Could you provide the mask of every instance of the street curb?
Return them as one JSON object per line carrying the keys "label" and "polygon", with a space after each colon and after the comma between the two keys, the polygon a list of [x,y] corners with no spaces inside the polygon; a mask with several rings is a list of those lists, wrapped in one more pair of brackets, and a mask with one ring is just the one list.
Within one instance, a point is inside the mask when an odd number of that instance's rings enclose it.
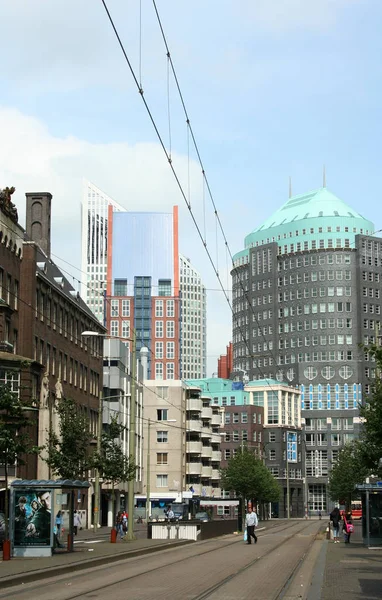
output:
{"label": "street curb", "polygon": [[36,581],[62,575],[95,567],[128,559],[169,549],[174,549],[178,547],[194,543],[193,541],[187,540],[181,540],[181,541],[163,544],[136,550],[130,550],[125,552],[121,552],[117,554],[103,556],[92,559],[83,560],[65,565],[49,567],[42,570],[37,570],[26,573],[18,573],[8,577],[0,578],[0,589],[3,589]]}

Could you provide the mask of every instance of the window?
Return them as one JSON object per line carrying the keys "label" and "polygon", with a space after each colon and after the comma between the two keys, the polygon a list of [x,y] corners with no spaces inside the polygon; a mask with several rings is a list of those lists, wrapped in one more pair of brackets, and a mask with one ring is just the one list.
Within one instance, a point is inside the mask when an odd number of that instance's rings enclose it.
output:
{"label": "window", "polygon": [[233,413],[233,423],[239,423],[239,413]]}
{"label": "window", "polygon": [[256,424],[257,420],[257,414],[255,413],[253,413],[253,423]]}
{"label": "window", "polygon": [[229,424],[231,421],[231,414],[227,412],[225,414],[225,424]]}
{"label": "window", "polygon": [[168,431],[157,431],[157,442],[160,443],[168,443]]}
{"label": "window", "polygon": [[166,364],[166,379],[174,379],[174,364],[172,361],[170,364],[170,362]]}
{"label": "window", "polygon": [[157,474],[156,477],[156,485],[159,489],[160,488],[168,487],[168,475],[166,474]]}
{"label": "window", "polygon": [[121,337],[124,338],[129,338],[130,336],[130,325],[129,321],[122,321],[122,330]]}
{"label": "window", "polygon": [[276,450],[274,449],[270,449],[269,452],[269,460],[276,460]]}
{"label": "window", "polygon": [[118,337],[119,335],[119,322],[116,320],[112,320],[111,322],[110,333],[112,337]]}
{"label": "window", "polygon": [[155,342],[155,358],[158,359],[163,359],[163,342]]}
{"label": "window", "polygon": [[173,321],[167,321],[166,324],[166,337],[169,338],[174,338],[175,336],[175,322]]}
{"label": "window", "polygon": [[163,317],[163,300],[156,300],[155,303],[155,316],[158,317]]}
{"label": "window", "polygon": [[155,379],[163,379],[163,363],[159,362],[155,363]]}
{"label": "window", "polygon": [[166,358],[169,359],[174,359],[175,357],[175,342],[166,342]]}
{"label": "window", "polygon": [[125,299],[123,300],[122,301],[122,317],[130,317],[130,300]]}
{"label": "window", "polygon": [[163,336],[163,321],[156,321],[155,324],[155,337],[158,338],[162,338]]}
{"label": "window", "polygon": [[157,453],[157,464],[160,465],[167,465],[168,463],[168,453]]}
{"label": "window", "polygon": [[240,431],[237,430],[233,431],[233,440],[234,442],[238,442],[239,440],[239,432]]}
{"label": "window", "polygon": [[166,316],[169,317],[174,317],[175,315],[174,300],[167,300],[166,303]]}
{"label": "window", "polygon": [[127,279],[115,279],[114,282],[114,295],[117,296],[126,296],[127,294]]}
{"label": "window", "polygon": [[242,414],[241,412],[241,422],[244,423],[248,423],[248,416],[247,412],[243,412]]}
{"label": "window", "polygon": [[225,460],[229,460],[231,457],[231,450],[229,449],[225,449]]}
{"label": "window", "polygon": [[168,419],[168,409],[157,409],[157,420],[160,421],[167,421]]}
{"label": "window", "polygon": [[274,432],[269,432],[269,442],[276,442],[276,433]]}
{"label": "window", "polygon": [[111,317],[115,317],[119,316],[119,300],[114,299],[112,300],[111,301]]}

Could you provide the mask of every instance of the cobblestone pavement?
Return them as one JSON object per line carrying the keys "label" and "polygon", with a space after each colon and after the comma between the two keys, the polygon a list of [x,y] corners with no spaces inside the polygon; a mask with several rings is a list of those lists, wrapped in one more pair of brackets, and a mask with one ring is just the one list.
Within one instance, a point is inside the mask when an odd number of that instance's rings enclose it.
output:
{"label": "cobblestone pavement", "polygon": [[[87,598],[103,598],[107,596],[115,600],[132,600],[168,600],[201,600],[205,598],[224,600],[232,599],[239,600],[272,600],[278,598],[286,583],[313,542],[322,524],[317,521],[293,521],[279,523],[271,529],[258,533],[258,544],[246,545],[241,537],[232,535],[196,543],[179,548],[116,563],[112,565],[88,569],[79,573],[44,580],[43,584],[36,582],[10,589],[18,600],[83,600]],[[0,592],[0,599],[9,599],[13,596]]]}
{"label": "cobblestone pavement", "polygon": [[356,522],[355,532],[352,536],[350,544],[328,542],[321,594],[322,600],[380,600],[382,596],[382,549],[371,550],[363,546],[361,535],[361,524]]}

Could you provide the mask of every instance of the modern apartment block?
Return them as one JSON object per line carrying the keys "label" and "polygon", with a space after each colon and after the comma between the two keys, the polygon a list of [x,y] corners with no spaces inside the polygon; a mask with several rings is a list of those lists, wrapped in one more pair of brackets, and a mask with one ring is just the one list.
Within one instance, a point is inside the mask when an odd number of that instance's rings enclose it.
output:
{"label": "modern apartment block", "polygon": [[181,367],[182,377],[186,379],[201,378],[206,377],[206,341],[207,337],[206,332],[206,290],[200,275],[192,265],[189,259],[180,255],[179,259],[180,277],[180,287],[181,309],[180,317],[181,321]]}
{"label": "modern apartment block", "polygon": [[[129,456],[131,397],[132,387],[132,363],[133,357],[127,346],[118,339],[106,338],[103,345],[104,352],[103,365],[104,369],[103,376],[103,428],[106,430],[112,419],[116,419],[123,427],[119,442],[125,456]],[[143,490],[144,451],[143,442],[143,368],[137,356],[136,376],[134,388],[135,392],[135,454],[134,459],[136,467],[135,488],[135,494],[141,494]],[[106,482],[101,485],[101,510],[100,521],[101,525],[113,527],[115,517],[113,513],[112,498],[112,485]],[[128,482],[121,482],[114,489],[116,496],[115,507],[120,508],[127,508],[128,493]]]}
{"label": "modern apartment block", "polygon": [[[306,497],[304,466],[304,443],[301,424],[301,395],[299,390],[289,385],[271,379],[251,381],[246,384],[219,378],[213,378],[202,381],[190,381],[186,383],[201,387],[203,396],[209,396],[213,407],[220,406],[223,412],[222,423],[222,468],[227,467],[228,461],[245,447],[251,449],[262,460],[279,483],[280,489],[280,500],[272,506],[271,513],[284,518],[287,513],[287,456],[288,434],[292,435],[289,439],[290,450],[293,445],[294,453],[289,452],[289,480],[291,515],[303,517],[305,511]],[[222,492],[226,497],[227,491]]]}
{"label": "modern apartment block", "polygon": [[148,460],[149,472],[145,472],[146,493],[136,496],[137,508],[146,508],[147,488],[149,489],[150,505],[149,510],[151,515],[163,514],[163,508],[169,503],[182,500],[182,492],[193,492],[194,497],[220,497],[219,481],[220,447],[220,416],[218,407],[212,409],[208,398],[203,398],[199,388],[188,386],[183,381],[171,380],[146,380],[144,390],[144,416],[143,423],[145,443],[145,451]]}
{"label": "modern apartment block", "polygon": [[84,187],[81,217],[81,268],[86,277],[82,282],[81,291],[81,296],[100,322],[104,324],[105,314],[105,301],[107,274],[108,228],[108,207],[112,206],[114,211],[125,211],[125,209],[89,181],[84,181]]}
{"label": "modern apartment block", "polygon": [[245,369],[252,380],[266,376],[300,387],[302,415],[306,430],[305,436],[310,511],[330,510],[327,490],[328,474],[341,446],[358,434],[359,425],[358,405],[370,391],[370,384],[376,372],[359,345],[374,341],[381,318],[382,241],[374,236],[375,226],[325,188],[292,197],[264,223],[245,237],[245,248],[234,256],[234,267],[232,271],[234,312],[233,329],[233,354],[234,370]]}

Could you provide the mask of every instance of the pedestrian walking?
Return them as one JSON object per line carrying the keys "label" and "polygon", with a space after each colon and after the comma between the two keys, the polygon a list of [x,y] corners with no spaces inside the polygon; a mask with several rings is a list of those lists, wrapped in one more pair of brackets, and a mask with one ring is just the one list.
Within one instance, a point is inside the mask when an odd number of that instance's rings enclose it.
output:
{"label": "pedestrian walking", "polygon": [[249,504],[245,520],[247,532],[247,544],[251,544],[251,537],[255,538],[254,539],[255,545],[257,542],[257,537],[255,533],[255,527],[257,527],[258,523],[258,518],[256,513],[252,510],[252,506],[250,505]]}
{"label": "pedestrian walking", "polygon": [[330,520],[332,523],[333,527],[333,531],[334,543],[340,543],[339,536],[339,532],[341,517],[340,511],[339,511],[338,507],[335,507],[331,513],[330,516]]}
{"label": "pedestrian walking", "polygon": [[343,520],[343,526],[344,542],[346,543],[350,543],[350,539],[351,535],[354,531],[354,526],[352,520],[352,516],[351,512],[349,512],[345,515],[344,513]]}
{"label": "pedestrian walking", "polygon": [[121,539],[123,539],[124,535],[123,528],[123,515],[122,511],[118,511],[116,519],[116,523],[117,537],[119,532],[120,538]]}
{"label": "pedestrian walking", "polygon": [[55,520],[56,531],[58,539],[60,538],[61,534],[62,520],[63,522],[61,510],[59,510],[56,515]]}
{"label": "pedestrian walking", "polygon": [[74,535],[77,536],[78,534],[78,528],[81,527],[81,520],[80,515],[76,509],[74,512],[73,528],[74,526]]}
{"label": "pedestrian walking", "polygon": [[318,512],[319,521],[320,520],[322,519],[322,513],[320,509]]}

